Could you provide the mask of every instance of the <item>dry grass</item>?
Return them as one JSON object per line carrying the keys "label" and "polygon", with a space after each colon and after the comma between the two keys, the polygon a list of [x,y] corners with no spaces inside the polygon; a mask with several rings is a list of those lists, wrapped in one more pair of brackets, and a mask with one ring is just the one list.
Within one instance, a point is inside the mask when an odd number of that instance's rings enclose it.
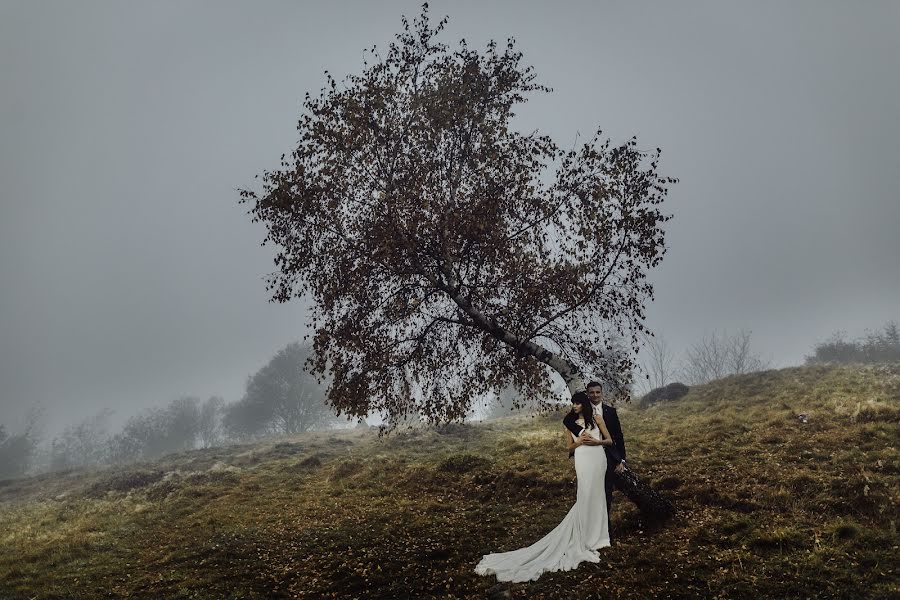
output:
{"label": "dry grass", "polygon": [[[539,538],[556,525],[575,499],[574,471],[562,446],[558,415],[406,433],[379,440],[370,430],[317,434],[268,443],[190,453],[120,470],[37,478],[0,484],[0,598],[162,597],[167,598],[484,598],[497,582],[471,572],[483,553],[518,548]],[[644,410],[624,406],[620,411],[632,466],[677,502],[681,515],[663,526],[650,526],[622,496],[615,497],[612,519],[614,545],[599,564],[585,564],[575,572],[546,574],[537,582],[503,587],[514,598],[571,598],[576,588],[590,597],[645,598],[891,598],[900,595],[896,562],[900,459],[900,366],[882,367],[803,367],[730,378],[697,388],[677,402]]]}

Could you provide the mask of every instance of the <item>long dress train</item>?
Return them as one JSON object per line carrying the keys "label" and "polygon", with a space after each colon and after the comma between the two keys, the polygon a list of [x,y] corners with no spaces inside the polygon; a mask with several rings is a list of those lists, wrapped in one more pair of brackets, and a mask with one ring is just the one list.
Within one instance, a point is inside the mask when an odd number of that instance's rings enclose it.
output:
{"label": "long dress train", "polygon": [[[528,547],[508,552],[485,555],[474,570],[481,575],[496,574],[498,581],[521,582],[535,580],[544,572],[575,569],[581,562],[600,562],[598,549],[610,546],[605,490],[606,456],[603,446],[580,445],[576,449],[574,455],[577,484],[576,502],[559,525],[544,537]],[[596,425],[589,433],[598,440],[601,433]]]}

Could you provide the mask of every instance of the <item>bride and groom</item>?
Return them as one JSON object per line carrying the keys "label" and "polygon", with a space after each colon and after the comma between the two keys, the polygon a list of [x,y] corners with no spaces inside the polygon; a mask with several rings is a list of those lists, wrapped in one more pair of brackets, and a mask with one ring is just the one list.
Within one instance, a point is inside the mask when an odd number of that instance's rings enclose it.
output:
{"label": "bride and groom", "polygon": [[581,562],[600,562],[598,550],[610,546],[609,525],[608,518],[613,486],[613,472],[624,469],[624,445],[620,423],[614,405],[602,402],[603,391],[600,383],[592,381],[585,391],[574,393],[572,400],[572,409],[564,419],[566,445],[574,458],[577,481],[576,501],[560,524],[544,537],[528,547],[508,552],[485,555],[476,567],[476,573],[483,575],[495,574],[500,581],[522,582],[538,579],[543,572],[575,569]]}

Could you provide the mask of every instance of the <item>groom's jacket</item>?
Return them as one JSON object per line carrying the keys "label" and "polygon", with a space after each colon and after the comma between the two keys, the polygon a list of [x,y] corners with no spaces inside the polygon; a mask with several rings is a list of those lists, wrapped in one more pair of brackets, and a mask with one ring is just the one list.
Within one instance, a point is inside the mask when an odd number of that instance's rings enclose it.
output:
{"label": "groom's jacket", "polygon": [[[612,469],[625,459],[625,446],[620,422],[615,408],[601,403],[602,411],[602,417],[613,441],[613,446],[603,446],[606,452],[608,469]],[[563,420],[564,425],[576,436],[580,435],[582,428],[576,423],[577,417],[574,413],[570,412]]]}

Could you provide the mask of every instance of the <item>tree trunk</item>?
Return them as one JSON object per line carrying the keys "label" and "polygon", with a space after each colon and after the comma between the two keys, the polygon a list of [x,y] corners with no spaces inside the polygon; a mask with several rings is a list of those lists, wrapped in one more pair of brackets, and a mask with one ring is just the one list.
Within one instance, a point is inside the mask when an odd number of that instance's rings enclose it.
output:
{"label": "tree trunk", "polygon": [[662,520],[676,515],[676,509],[673,503],[659,494],[637,476],[627,465],[621,473],[613,473],[615,485],[623,494],[637,506],[643,516],[653,520]]}

